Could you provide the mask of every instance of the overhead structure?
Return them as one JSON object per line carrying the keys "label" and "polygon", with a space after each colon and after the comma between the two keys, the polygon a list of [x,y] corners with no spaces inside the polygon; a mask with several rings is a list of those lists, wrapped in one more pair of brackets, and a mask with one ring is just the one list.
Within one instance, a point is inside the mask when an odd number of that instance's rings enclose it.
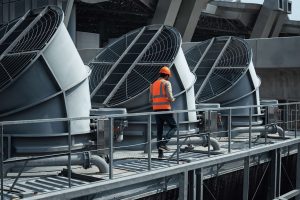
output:
{"label": "overhead structure", "polygon": [[[187,61],[192,72],[196,74],[197,80],[194,87],[195,89],[195,97],[197,103],[220,103],[222,107],[240,106],[249,105],[259,105],[259,92],[260,80],[257,76],[252,63],[252,54],[251,49],[247,43],[243,40],[235,37],[218,37],[199,43],[187,43],[183,45]],[[245,126],[249,125],[249,109],[237,109],[232,110],[233,118],[233,125],[238,126]],[[252,110],[253,120],[253,124],[257,124],[261,123],[260,118],[261,113],[259,108],[255,108]]]}
{"label": "overhead structure", "polygon": [[[90,71],[83,63],[63,23],[63,13],[60,8],[53,6],[48,6],[44,8],[28,11],[23,17],[9,23],[0,30],[0,97],[1,101],[0,108],[0,121],[6,121],[40,119],[82,117],[89,116],[89,111],[91,107],[89,92],[88,78]],[[7,145],[4,149],[8,156],[22,155],[38,153],[60,152],[68,149],[68,132],[72,132],[73,149],[82,148],[89,143],[89,138],[88,134],[90,131],[88,120],[74,121],[69,124],[65,121],[15,125],[3,127],[5,136],[11,138],[6,144]]]}
{"label": "overhead structure", "polygon": [[[120,107],[127,108],[128,112],[134,112],[150,110],[149,95],[149,87],[158,77],[159,71],[162,66],[169,66],[173,75],[171,81],[176,101],[172,108],[177,109],[195,109],[194,91],[193,87],[195,80],[195,76],[190,72],[181,47],[181,38],[179,33],[172,27],[161,25],[151,25],[135,30],[121,37],[107,47],[88,64],[92,70],[90,81],[92,103],[93,107]],[[195,113],[189,113],[189,120],[195,121],[196,117]]]}

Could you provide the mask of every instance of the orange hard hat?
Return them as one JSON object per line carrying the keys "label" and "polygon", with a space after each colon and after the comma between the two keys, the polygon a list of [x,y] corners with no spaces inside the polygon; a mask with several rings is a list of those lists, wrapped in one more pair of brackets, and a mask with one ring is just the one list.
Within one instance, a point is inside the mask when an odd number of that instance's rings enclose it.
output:
{"label": "orange hard hat", "polygon": [[171,72],[169,68],[167,66],[163,66],[160,70],[159,73],[162,74],[166,74],[170,76],[171,76]]}

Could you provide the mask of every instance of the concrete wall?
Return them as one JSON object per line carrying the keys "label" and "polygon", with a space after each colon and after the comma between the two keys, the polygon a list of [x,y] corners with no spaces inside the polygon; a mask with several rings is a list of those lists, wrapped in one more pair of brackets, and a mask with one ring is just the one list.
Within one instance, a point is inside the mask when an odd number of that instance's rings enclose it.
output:
{"label": "concrete wall", "polygon": [[271,99],[294,101],[300,101],[300,69],[256,69],[256,71],[262,82],[260,89],[260,95],[261,99]]}
{"label": "concrete wall", "polygon": [[285,68],[283,69],[290,68],[300,68],[300,37],[288,37],[284,38],[279,38],[257,39],[252,39],[246,40],[250,45],[252,47],[254,58],[253,57],[254,64],[256,68]]}
{"label": "concrete wall", "polygon": [[290,37],[286,38],[257,39],[246,40],[252,46],[254,56],[253,59],[256,70],[262,81],[262,84],[260,88],[260,95],[262,99],[274,99],[283,100],[300,101],[300,37]]}

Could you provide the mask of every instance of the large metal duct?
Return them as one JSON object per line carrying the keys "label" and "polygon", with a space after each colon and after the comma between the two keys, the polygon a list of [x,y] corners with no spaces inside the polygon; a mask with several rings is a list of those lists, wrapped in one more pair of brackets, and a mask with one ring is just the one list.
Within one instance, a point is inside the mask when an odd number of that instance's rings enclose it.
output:
{"label": "large metal duct", "polygon": [[[244,40],[234,37],[219,37],[199,43],[188,43],[183,45],[184,50],[187,61],[192,72],[196,74],[197,78],[195,85],[195,97],[197,103],[220,103],[222,107],[227,107],[251,105],[260,105],[259,92],[260,80],[256,74],[252,61],[252,52],[250,47]],[[237,109],[232,111],[232,126],[249,126],[249,109]],[[252,121],[253,125],[257,125],[262,122],[260,119],[261,113],[260,108],[254,108],[252,112],[253,119]],[[225,115],[227,112],[223,112]]]}
{"label": "large metal duct", "polygon": [[[82,117],[89,116],[89,112],[91,107],[88,82],[89,70],[83,63],[63,23],[63,14],[62,10],[54,6],[50,6],[43,8],[29,11],[21,18],[9,23],[0,30],[0,79],[0,121],[40,119],[76,117]],[[68,126],[68,122],[61,122],[15,125],[4,127],[5,138],[9,138],[6,142],[5,150],[8,156],[57,152],[67,150],[68,144],[67,136],[69,131],[72,133],[72,144],[74,149],[78,149],[82,148],[89,143],[89,135],[90,129],[88,120],[72,121]]]}
{"label": "large metal duct", "polygon": [[[176,97],[176,101],[173,105],[173,110],[195,109],[194,87],[195,77],[190,71],[181,48],[181,36],[174,28],[162,25],[151,25],[133,31],[121,37],[101,51],[99,55],[88,64],[92,70],[90,81],[92,103],[93,107],[121,107],[125,108],[130,112],[139,112],[150,111],[149,96],[149,85],[158,78],[158,73],[160,68],[165,65],[170,67],[173,76],[170,80],[172,84],[174,96]],[[196,121],[196,114],[191,112],[186,116],[181,116],[181,121]]]}

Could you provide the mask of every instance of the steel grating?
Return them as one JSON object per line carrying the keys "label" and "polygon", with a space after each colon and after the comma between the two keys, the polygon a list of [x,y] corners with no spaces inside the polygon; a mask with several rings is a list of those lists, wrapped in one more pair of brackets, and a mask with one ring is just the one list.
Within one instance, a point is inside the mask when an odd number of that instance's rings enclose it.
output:
{"label": "steel grating", "polygon": [[225,37],[219,37],[198,44],[192,48],[185,52],[186,58],[190,68],[197,76],[197,80],[195,84],[196,102],[205,102],[220,95],[235,85],[235,84],[240,78],[244,76],[248,69],[251,58],[251,49],[247,46],[243,40],[237,38]]}
{"label": "steel grating", "polygon": [[148,89],[150,84],[156,79],[159,69],[164,65],[170,66],[173,62],[176,56],[181,43],[181,39],[179,33],[174,28],[166,26],[152,25],[131,32],[123,36],[107,47],[93,60],[88,64],[92,69],[92,74],[90,80],[91,95],[93,103],[102,104],[109,107],[116,106],[134,98]]}

